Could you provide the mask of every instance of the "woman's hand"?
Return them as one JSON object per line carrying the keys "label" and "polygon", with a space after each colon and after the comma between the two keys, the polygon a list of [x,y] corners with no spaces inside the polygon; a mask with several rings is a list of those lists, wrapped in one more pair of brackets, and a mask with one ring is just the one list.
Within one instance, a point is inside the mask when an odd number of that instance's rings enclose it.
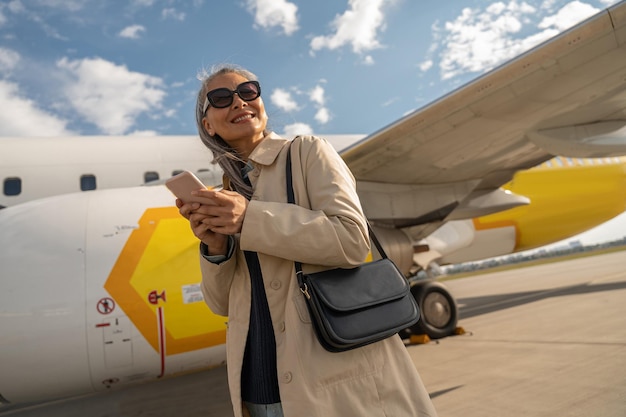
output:
{"label": "woman's hand", "polygon": [[207,199],[207,204],[192,203],[184,204],[177,198],[176,203],[181,215],[189,220],[191,228],[195,236],[207,245],[211,255],[226,254],[228,241],[228,236],[241,232],[243,222],[247,208],[248,200],[236,192],[225,190],[218,191],[210,190],[200,190],[191,194]]}

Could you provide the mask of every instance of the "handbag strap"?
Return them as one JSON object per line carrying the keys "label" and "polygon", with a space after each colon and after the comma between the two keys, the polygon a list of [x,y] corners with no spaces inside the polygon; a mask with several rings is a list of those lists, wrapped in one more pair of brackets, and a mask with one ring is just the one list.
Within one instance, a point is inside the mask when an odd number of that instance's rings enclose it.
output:
{"label": "handbag strap", "polygon": [[[288,149],[286,165],[286,179],[287,189],[288,203],[292,204],[296,204],[295,200],[295,196],[293,188],[292,170],[291,155],[291,141],[288,144],[289,149]],[[383,259],[387,258],[386,253],[383,248],[376,236],[368,220],[366,219],[369,234],[372,241]],[[298,279],[300,284],[302,284],[301,279],[302,270],[301,263],[297,261],[294,261]]]}

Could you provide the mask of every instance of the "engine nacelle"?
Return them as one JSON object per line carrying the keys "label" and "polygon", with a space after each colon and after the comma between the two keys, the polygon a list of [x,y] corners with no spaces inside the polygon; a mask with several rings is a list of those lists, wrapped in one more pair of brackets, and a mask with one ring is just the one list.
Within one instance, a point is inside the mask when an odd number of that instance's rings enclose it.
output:
{"label": "engine nacelle", "polygon": [[[408,275],[413,265],[413,247],[411,239],[403,230],[399,229],[388,228],[372,226],[377,237],[388,257],[393,260],[403,274]],[[375,260],[381,258],[377,251],[375,245],[372,244],[372,253]]]}

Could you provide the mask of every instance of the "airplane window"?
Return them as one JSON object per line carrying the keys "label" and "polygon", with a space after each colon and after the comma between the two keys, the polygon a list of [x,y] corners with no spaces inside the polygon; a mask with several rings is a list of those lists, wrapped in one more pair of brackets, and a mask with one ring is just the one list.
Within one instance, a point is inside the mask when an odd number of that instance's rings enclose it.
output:
{"label": "airplane window", "polygon": [[80,177],[80,187],[81,191],[95,190],[96,188],[96,178],[94,175],[90,174],[85,174]]}
{"label": "airplane window", "polygon": [[172,171],[172,176],[174,176],[181,173],[182,172],[184,171],[182,170],[176,170]]}
{"label": "airplane window", "polygon": [[147,183],[151,181],[155,181],[159,179],[159,175],[158,172],[150,171],[144,173],[144,182]]}
{"label": "airplane window", "polygon": [[9,177],[4,180],[3,193],[7,196],[15,196],[21,194],[22,188],[21,179],[16,177]]}

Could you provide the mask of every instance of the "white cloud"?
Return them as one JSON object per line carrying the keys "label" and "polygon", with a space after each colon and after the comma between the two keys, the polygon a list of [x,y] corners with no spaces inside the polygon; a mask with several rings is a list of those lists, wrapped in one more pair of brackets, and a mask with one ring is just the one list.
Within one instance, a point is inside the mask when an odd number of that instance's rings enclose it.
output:
{"label": "white cloud", "polygon": [[[40,14],[41,10],[36,6],[44,6],[53,9],[59,9],[63,13],[72,13],[80,10],[84,5],[85,0],[69,1],[65,2],[64,0],[40,2],[34,6],[30,4],[28,10],[20,0],[12,0],[6,5],[6,9],[12,13],[31,21],[38,25],[46,35],[52,38],[64,41],[68,41],[67,37],[61,35],[57,29],[49,24]],[[1,9],[5,4],[0,4]]]}
{"label": "white cloud", "polygon": [[107,134],[122,134],[128,131],[134,124],[136,119],[140,114],[145,113],[152,115],[162,107],[162,103],[166,94],[163,88],[164,84],[160,78],[136,72],[129,71],[126,66],[118,65],[100,58],[76,60],[72,61],[65,58],[57,61],[57,66],[66,72],[71,80],[65,88],[67,97],[74,109],[88,121],[96,126]]}
{"label": "white cloud", "polygon": [[[316,108],[316,112],[314,116],[315,120],[321,124],[326,124],[331,118],[331,113],[325,106],[325,89],[319,84],[308,92],[308,99]],[[292,93],[284,89],[278,88],[273,91],[271,97],[272,103],[284,111],[289,112],[299,111],[300,107],[296,101],[292,98]],[[306,125],[306,129],[312,129],[307,125],[297,123],[289,126],[289,133],[292,133],[296,130],[301,129]],[[306,94],[293,88],[292,89],[298,95]],[[324,78],[319,83],[325,83]]]}
{"label": "white cloud", "polygon": [[140,7],[148,7],[152,6],[155,2],[155,0],[132,0],[131,3],[132,5]]}
{"label": "white cloud", "polygon": [[299,107],[295,100],[292,98],[291,93],[286,90],[280,88],[276,88],[272,93],[270,98],[272,103],[284,111],[289,112],[294,111],[298,111]]}
{"label": "white cloud", "polygon": [[[442,79],[448,79],[467,72],[484,72],[526,51],[565,30],[584,19],[598,12],[599,10],[576,0],[569,3],[553,15],[541,17],[537,9],[524,1],[511,0],[507,3],[499,2],[493,3],[483,10],[467,8],[453,21],[445,23],[445,29],[433,28],[436,42],[429,50],[429,55],[420,69],[430,68],[427,64],[439,47],[439,43],[443,44],[439,65]],[[541,9],[550,10],[555,4],[549,0],[542,3]],[[530,31],[535,33],[525,36],[519,34]]]}
{"label": "white cloud", "polygon": [[[326,99],[325,98],[325,91],[323,87],[318,84],[310,91],[309,96],[310,101],[314,103],[317,107],[317,111],[314,117],[317,122],[321,124],[326,124],[331,119],[331,115],[329,110],[325,106]],[[324,82],[324,80],[321,81]]]}
{"label": "white cloud", "polygon": [[132,25],[125,28],[118,33],[118,36],[123,37],[121,38],[138,39],[140,36],[140,34],[146,31],[145,27],[141,25]]}
{"label": "white cloud", "polygon": [[46,0],[44,1],[38,2],[40,5],[55,9],[67,10],[71,12],[75,12],[80,10],[84,8],[84,6],[88,5],[89,1],[87,0]]}
{"label": "white cloud", "polygon": [[546,17],[539,23],[538,28],[545,29],[553,27],[561,32],[573,26],[583,20],[599,12],[600,10],[588,4],[582,3],[579,1],[574,1],[569,3],[559,10],[555,15]]}
{"label": "white cloud", "polygon": [[5,74],[9,73],[16,67],[19,62],[21,58],[19,53],[7,48],[0,47],[0,72]]}
{"label": "white cloud", "polygon": [[543,0],[540,6],[539,7],[544,10],[551,10],[554,6],[558,0]]}
{"label": "white cloud", "polygon": [[309,135],[313,134],[313,130],[308,124],[302,123],[295,123],[293,124],[287,125],[284,127],[284,131],[283,135],[286,137],[292,137],[298,135]]}
{"label": "white cloud", "polygon": [[320,110],[319,108],[314,117],[317,122],[321,124],[325,124],[329,122],[331,118],[330,113],[328,109],[324,107],[320,108]]}
{"label": "white cloud", "polygon": [[10,1],[7,5],[7,7],[11,12],[15,13],[19,13],[26,12],[26,9],[22,3],[18,0],[12,0],[14,1]]}
{"label": "white cloud", "polygon": [[282,27],[283,32],[288,36],[299,30],[297,12],[298,9],[296,5],[285,0],[247,0],[247,10],[254,15],[255,20],[255,24],[266,29],[278,26]]}
{"label": "white cloud", "polygon": [[430,59],[429,59],[419,64],[420,71],[425,72],[429,70],[433,65],[434,64],[432,60]]}
{"label": "white cloud", "polygon": [[150,137],[157,136],[158,132],[151,130],[135,130],[137,131],[130,132],[125,136],[137,136]]}
{"label": "white cloud", "polygon": [[319,85],[316,85],[311,91],[309,97],[311,101],[321,106],[323,106],[325,102],[325,91],[323,87]]}
{"label": "white cloud", "polygon": [[0,112],[0,136],[61,136],[72,135],[75,134],[66,128],[67,121],[61,119],[38,108],[35,102],[29,99],[20,96],[18,85],[4,80],[0,80],[0,108],[6,110]]}
{"label": "white cloud", "polygon": [[400,100],[400,98],[396,96],[382,103],[383,108],[384,107],[387,107]]}
{"label": "white cloud", "polygon": [[163,19],[171,19],[180,21],[184,21],[185,19],[186,14],[183,12],[178,12],[176,9],[172,8],[166,8],[162,10],[161,15]]}
{"label": "white cloud", "polygon": [[484,12],[476,9],[465,8],[460,16],[453,22],[446,22],[445,27],[448,35],[444,41],[447,49],[443,52],[440,65],[443,79],[450,78],[464,72],[475,72],[482,71],[492,68],[499,63],[522,52],[520,42],[513,39],[512,35],[520,31],[522,27],[521,19],[527,14],[534,14],[536,9],[523,2],[521,6],[514,0],[507,5],[500,3],[495,3],[489,6]]}
{"label": "white cloud", "polygon": [[345,45],[351,45],[353,52],[360,53],[382,47],[377,38],[377,32],[385,29],[382,9],[388,0],[349,0],[350,9],[340,15],[336,16],[331,25],[335,31],[332,35],[324,36],[317,36],[313,38],[310,44],[312,51],[316,51],[326,48],[332,50],[337,49]]}

